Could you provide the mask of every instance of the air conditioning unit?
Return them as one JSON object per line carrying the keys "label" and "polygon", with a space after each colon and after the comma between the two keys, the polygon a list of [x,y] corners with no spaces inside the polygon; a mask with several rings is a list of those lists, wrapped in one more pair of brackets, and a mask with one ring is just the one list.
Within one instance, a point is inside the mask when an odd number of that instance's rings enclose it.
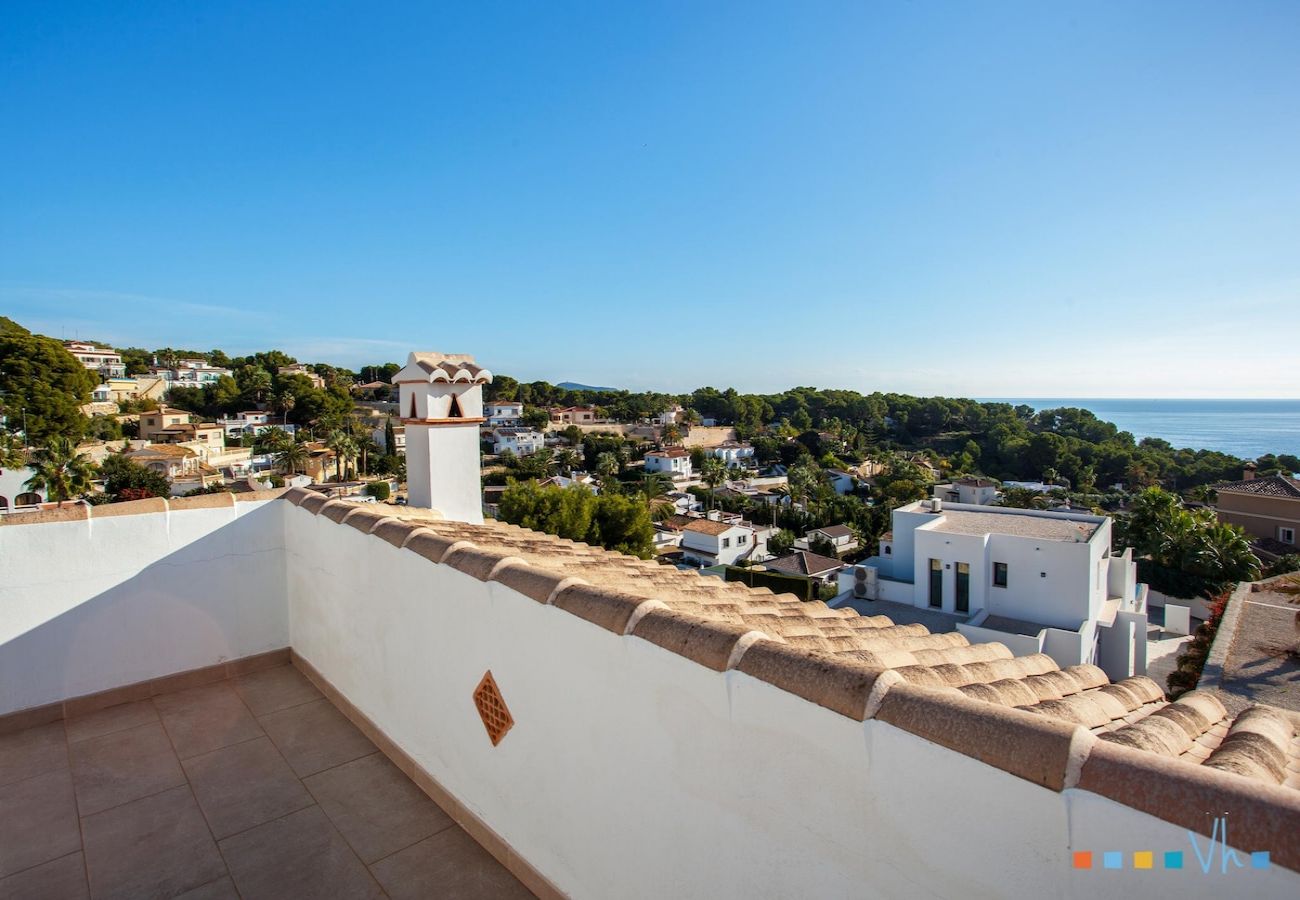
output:
{"label": "air conditioning unit", "polygon": [[937,513],[942,511],[942,500],[937,498],[931,500],[931,507],[932,511]]}
{"label": "air conditioning unit", "polygon": [[863,566],[854,566],[854,574],[853,595],[855,599],[863,599],[873,601],[879,599],[878,576],[878,571],[875,567]]}

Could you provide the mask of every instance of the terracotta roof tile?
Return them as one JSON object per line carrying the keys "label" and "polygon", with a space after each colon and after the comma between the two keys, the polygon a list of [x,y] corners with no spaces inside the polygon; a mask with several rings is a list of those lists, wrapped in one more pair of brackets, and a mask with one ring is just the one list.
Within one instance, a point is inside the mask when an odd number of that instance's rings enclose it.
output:
{"label": "terracotta roof tile", "polygon": [[1215,490],[1220,492],[1237,493],[1286,498],[1300,498],[1300,479],[1277,475],[1272,475],[1245,480],[1223,483],[1214,486]]}
{"label": "terracotta roof tile", "polygon": [[[512,588],[538,602],[552,604],[616,634],[642,639],[718,671],[736,670],[857,720],[871,716],[1040,784],[1059,790],[1084,775],[1078,785],[1172,821],[1192,821],[1187,800],[1162,788],[1130,798],[1122,794],[1134,784],[1121,770],[1139,759],[1153,777],[1238,804],[1254,790],[1235,783],[1267,787],[1269,803],[1288,796],[1300,823],[1300,753],[1293,720],[1270,710],[1249,711],[1232,720],[1214,695],[1198,690],[1168,704],[1159,685],[1142,675],[1111,683],[1096,665],[1059,666],[1045,654],[1016,657],[1001,643],[970,644],[960,633],[933,634],[920,625],[896,625],[886,616],[866,616],[665,566],[496,522],[477,524],[414,518],[416,511],[394,511],[403,518],[382,518],[373,532],[388,542]],[[310,508],[325,504],[318,494],[286,492],[286,498]],[[1177,805],[1177,814],[1154,808],[1158,801]]]}

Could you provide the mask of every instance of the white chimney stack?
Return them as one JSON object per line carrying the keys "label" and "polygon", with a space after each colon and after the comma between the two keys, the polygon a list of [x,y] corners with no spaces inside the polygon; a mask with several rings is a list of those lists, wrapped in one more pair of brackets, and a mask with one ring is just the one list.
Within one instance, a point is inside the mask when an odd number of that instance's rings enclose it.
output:
{"label": "white chimney stack", "polygon": [[473,356],[412,351],[405,367],[394,376],[393,383],[399,385],[399,418],[405,427],[408,497],[410,506],[437,509],[446,519],[476,523],[483,522],[479,443],[479,425],[484,422],[482,386],[492,381],[492,373],[475,364]]}

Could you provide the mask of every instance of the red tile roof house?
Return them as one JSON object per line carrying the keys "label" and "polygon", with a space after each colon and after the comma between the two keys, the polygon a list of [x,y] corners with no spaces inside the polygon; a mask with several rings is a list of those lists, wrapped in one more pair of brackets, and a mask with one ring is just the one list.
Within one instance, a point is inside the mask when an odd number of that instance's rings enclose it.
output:
{"label": "red tile roof house", "polygon": [[[780,596],[504,524],[441,518],[441,483],[426,487],[433,510],[351,503],[300,490],[72,507],[3,517],[0,527],[0,880],[2,892],[48,895],[65,882],[97,894],[176,893],[214,883],[251,895],[420,893],[422,879],[489,876],[547,897],[1133,896],[1296,896],[1300,891],[1300,780],[1294,715],[1259,705],[1232,716],[1212,692],[1193,692],[1172,703],[1144,676],[1110,683],[1094,665],[1060,667],[1042,654],[1014,658],[1006,647]],[[380,824],[364,784],[383,794],[380,807],[419,810]],[[1102,870],[1108,852],[1121,868]]]}

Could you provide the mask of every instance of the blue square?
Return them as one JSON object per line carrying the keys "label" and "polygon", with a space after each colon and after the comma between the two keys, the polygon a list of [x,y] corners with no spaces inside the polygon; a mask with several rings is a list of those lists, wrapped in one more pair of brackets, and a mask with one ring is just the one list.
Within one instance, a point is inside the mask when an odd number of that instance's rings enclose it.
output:
{"label": "blue square", "polygon": [[1168,851],[1164,853],[1164,869],[1174,869],[1179,870],[1183,868],[1183,855],[1182,851]]}
{"label": "blue square", "polygon": [[1103,853],[1103,867],[1106,869],[1122,869],[1123,865],[1123,853],[1119,851],[1108,851]]}
{"label": "blue square", "polygon": [[1251,867],[1257,869],[1265,869],[1269,867],[1270,863],[1270,851],[1256,851],[1251,853]]}

